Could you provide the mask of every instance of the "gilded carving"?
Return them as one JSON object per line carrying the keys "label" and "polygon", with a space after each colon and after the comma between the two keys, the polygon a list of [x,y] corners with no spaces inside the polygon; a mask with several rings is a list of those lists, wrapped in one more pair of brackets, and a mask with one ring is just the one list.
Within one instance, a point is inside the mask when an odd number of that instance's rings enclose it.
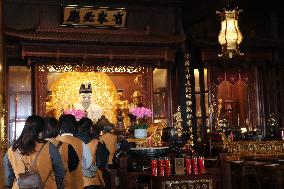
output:
{"label": "gilded carving", "polygon": [[239,141],[235,142],[229,142],[225,144],[225,148],[226,148],[228,152],[228,156],[227,156],[229,160],[238,160],[245,157],[258,157],[271,158],[275,157],[284,156],[284,141]]}
{"label": "gilded carving", "polygon": [[162,189],[213,189],[213,180],[211,179],[193,179],[195,180],[190,180],[172,181],[163,181],[162,184]]}
{"label": "gilded carving", "polygon": [[[167,127],[167,124],[164,122],[158,122],[160,123],[155,123],[151,124],[147,130],[148,136],[149,137],[144,139],[132,138],[128,138],[127,141],[130,142],[135,142],[137,148],[157,147],[163,146],[162,145],[162,139],[161,141],[162,133],[163,129]],[[152,140],[151,145],[150,147],[149,145],[149,138]]]}
{"label": "gilded carving", "polygon": [[68,64],[60,65],[54,64],[52,65],[43,65],[39,66],[39,71],[44,72],[44,71],[53,72],[95,72],[114,73],[144,73],[148,72],[149,68],[148,67],[140,66],[106,66],[86,65],[76,65]]}
{"label": "gilded carving", "polygon": [[46,90],[48,82],[47,79],[47,72],[45,71],[43,72],[37,72],[38,76],[37,79],[38,77],[38,86],[41,86],[37,88],[39,89],[38,92],[38,101],[37,103],[39,108],[38,109],[38,114],[42,116],[45,116],[46,112],[46,103],[42,103],[46,101],[47,90],[46,92]]}

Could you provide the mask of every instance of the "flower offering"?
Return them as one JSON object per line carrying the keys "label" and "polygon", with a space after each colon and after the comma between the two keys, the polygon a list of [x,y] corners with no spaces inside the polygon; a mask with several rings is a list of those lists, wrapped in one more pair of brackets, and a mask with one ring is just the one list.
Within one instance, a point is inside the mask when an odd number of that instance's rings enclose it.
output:
{"label": "flower offering", "polygon": [[143,107],[138,107],[130,109],[130,110],[129,112],[133,115],[137,117],[135,118],[139,118],[137,119],[142,118],[151,117],[152,115],[152,111],[150,109]]}
{"label": "flower offering", "polygon": [[76,119],[78,121],[82,118],[87,116],[87,115],[86,111],[84,111],[77,109],[79,110],[73,109],[68,109],[64,111],[63,114],[68,114],[73,115]]}
{"label": "flower offering", "polygon": [[131,114],[136,117],[136,121],[137,121],[135,125],[134,124],[134,129],[147,129],[148,127],[146,119],[147,118],[152,116],[152,111],[150,109],[143,107],[135,107],[137,108],[133,108],[129,110],[130,114]]}

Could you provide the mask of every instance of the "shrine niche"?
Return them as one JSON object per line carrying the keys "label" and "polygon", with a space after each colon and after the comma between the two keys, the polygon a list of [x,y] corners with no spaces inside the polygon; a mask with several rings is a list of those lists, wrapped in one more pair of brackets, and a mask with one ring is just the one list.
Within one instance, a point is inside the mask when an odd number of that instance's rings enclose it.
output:
{"label": "shrine niche", "polygon": [[254,130],[259,126],[257,120],[257,110],[256,99],[254,98],[255,94],[254,73],[250,70],[245,72],[239,69],[232,68],[225,71],[221,69],[216,68],[212,70],[210,79],[212,110],[212,124],[214,127],[214,129],[221,129],[221,127],[226,127],[235,130],[239,130],[244,127],[247,130]]}
{"label": "shrine niche", "polygon": [[219,83],[218,88],[218,96],[217,94],[218,102],[218,121],[226,119],[228,126],[249,127],[245,124],[248,123],[248,79],[247,74],[243,74],[239,73],[235,74],[230,74],[224,73],[217,78]]}
{"label": "shrine niche", "polygon": [[106,116],[111,122],[115,122],[116,118],[115,112],[115,108],[117,99],[117,90],[110,78],[104,73],[86,72],[73,72],[69,73],[53,74],[48,74],[48,87],[52,93],[51,103],[51,107],[47,107],[46,111],[47,113],[51,111],[50,109],[52,106],[55,110],[55,117],[59,117],[62,112],[61,111],[68,108],[72,108],[78,100],[79,96],[79,91],[80,85],[86,83],[90,83],[92,88],[92,93],[91,102],[99,105],[102,109],[102,114]]}
{"label": "shrine niche", "polygon": [[130,108],[136,100],[135,95],[138,92],[143,100],[143,104],[150,107],[151,101],[150,88],[151,82],[148,69],[140,68],[142,69],[137,68],[127,71],[126,67],[122,69],[117,67],[115,72],[112,68],[104,69],[98,66],[81,66],[80,70],[77,65],[72,66],[62,65],[53,67],[49,65],[50,66],[38,66],[37,74],[39,77],[38,87],[39,95],[38,104],[40,115],[59,117],[65,109],[73,108],[77,101],[78,103],[80,85],[83,84],[90,83],[92,89],[91,102],[98,105],[102,110],[102,114],[106,116],[112,123],[116,123],[117,119],[117,112],[119,97],[119,92],[122,88],[124,92],[124,99],[128,102],[127,107]]}

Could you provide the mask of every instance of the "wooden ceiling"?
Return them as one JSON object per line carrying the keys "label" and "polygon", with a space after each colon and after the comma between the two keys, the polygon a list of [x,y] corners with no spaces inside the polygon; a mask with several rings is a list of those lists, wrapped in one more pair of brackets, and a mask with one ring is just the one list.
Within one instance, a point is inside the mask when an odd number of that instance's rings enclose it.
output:
{"label": "wooden ceiling", "polygon": [[211,46],[218,43],[217,41],[217,37],[220,30],[220,18],[216,13],[216,11],[220,11],[228,7],[228,1],[230,9],[237,7],[242,10],[239,16],[239,26],[244,38],[242,45],[246,46],[263,47],[271,46],[283,48],[284,26],[284,16],[283,16],[279,0],[272,0],[268,1],[262,0],[254,1],[244,0],[204,0],[200,1],[188,0],[184,0],[183,11],[183,28],[189,39],[195,39],[195,41],[201,41],[203,45]]}
{"label": "wooden ceiling", "polygon": [[232,10],[232,8],[237,7],[245,12],[254,12],[268,15],[268,12],[274,11],[276,12],[280,12],[281,10],[280,1],[278,0],[269,0],[271,1],[263,0],[252,1],[248,0],[204,0],[200,1],[192,0],[184,0],[183,3],[184,24],[186,28],[198,24],[206,19],[214,17],[218,17],[215,12],[219,10],[223,10],[223,8],[227,8],[229,6]]}

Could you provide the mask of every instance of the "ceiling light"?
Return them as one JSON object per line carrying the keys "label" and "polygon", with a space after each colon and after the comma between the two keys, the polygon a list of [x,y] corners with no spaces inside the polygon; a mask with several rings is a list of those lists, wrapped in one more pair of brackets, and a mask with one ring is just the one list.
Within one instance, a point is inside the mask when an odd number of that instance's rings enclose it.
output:
{"label": "ceiling light", "polygon": [[221,30],[218,37],[218,40],[222,47],[222,53],[217,55],[220,57],[225,57],[232,58],[234,54],[235,55],[243,55],[243,53],[241,53],[239,49],[239,45],[241,42],[243,38],[238,25],[238,18],[239,12],[243,11],[241,10],[237,10],[237,8],[233,9],[235,10],[229,10],[223,9],[225,10],[221,12],[217,11],[216,13],[220,15],[221,19]]}

